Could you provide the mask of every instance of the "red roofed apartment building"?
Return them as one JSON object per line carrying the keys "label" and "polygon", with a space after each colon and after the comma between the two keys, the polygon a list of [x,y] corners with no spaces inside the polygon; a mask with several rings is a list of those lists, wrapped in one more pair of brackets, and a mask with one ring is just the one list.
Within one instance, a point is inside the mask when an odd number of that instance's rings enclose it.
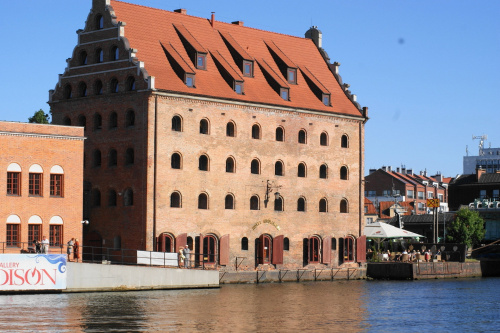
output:
{"label": "red roofed apartment building", "polygon": [[[401,215],[418,215],[432,213],[432,209],[427,209],[427,199],[438,198],[440,202],[440,209],[443,213],[448,211],[448,185],[451,179],[443,177],[440,174],[432,176],[427,176],[427,172],[421,172],[415,175],[411,169],[401,168],[394,170],[389,166],[385,166],[377,170],[371,169],[369,174],[365,178],[365,196],[376,203],[378,214],[380,219],[389,219],[395,216],[394,210],[398,209]],[[398,202],[397,208],[394,202],[395,198]]]}
{"label": "red roofed apartment building", "polygon": [[83,128],[75,127],[9,122],[1,121],[0,126],[0,146],[2,150],[0,156],[0,183],[5,185],[0,207],[0,216],[2,223],[0,229],[1,253],[19,253],[21,249],[26,251],[32,244],[33,240],[41,241],[44,234],[50,240],[50,253],[66,253],[66,249],[60,247],[72,238],[81,238],[82,234],[83,157],[84,145]]}
{"label": "red roofed apartment building", "polygon": [[364,124],[367,119],[367,108],[360,108],[337,74],[338,64],[332,65],[321,47],[321,33],[314,27],[307,32],[312,38],[301,38],[244,27],[242,22],[226,23],[187,15],[184,9],[172,12],[110,0],[95,0],[84,29],[78,31],[78,43],[49,101],[55,123],[85,126],[85,173],[86,189],[84,215],[90,222],[85,244],[120,249],[138,249],[174,252],[187,243],[196,254],[196,264],[203,261],[234,269],[236,261],[252,269],[262,264],[273,264],[277,267],[330,266],[364,261],[364,250],[357,257],[356,246],[364,247],[364,240],[356,242],[363,233],[363,192]]}

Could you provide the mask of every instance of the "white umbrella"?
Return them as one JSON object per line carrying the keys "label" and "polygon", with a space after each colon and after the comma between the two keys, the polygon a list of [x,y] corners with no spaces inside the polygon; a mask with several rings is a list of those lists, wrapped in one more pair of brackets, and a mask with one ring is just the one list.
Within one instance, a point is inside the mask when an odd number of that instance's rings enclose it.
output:
{"label": "white umbrella", "polygon": [[364,231],[366,237],[369,238],[409,238],[424,237],[424,236],[402,229],[398,228],[382,222],[377,222],[370,224],[366,225]]}

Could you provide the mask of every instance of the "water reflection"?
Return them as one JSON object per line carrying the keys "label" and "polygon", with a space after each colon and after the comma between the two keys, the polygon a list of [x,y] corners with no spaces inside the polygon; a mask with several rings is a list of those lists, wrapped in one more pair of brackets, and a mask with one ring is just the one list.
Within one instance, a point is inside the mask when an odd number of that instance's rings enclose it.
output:
{"label": "water reflection", "polygon": [[427,331],[431,328],[440,332],[467,331],[489,331],[500,328],[500,297],[497,291],[500,286],[500,279],[477,279],[473,280],[393,281],[348,281],[246,285],[226,285],[219,289],[67,294],[29,295],[0,295],[0,332],[151,332],[200,331],[241,332],[294,332],[303,330],[321,332],[386,332],[390,330],[403,330],[408,332]]}

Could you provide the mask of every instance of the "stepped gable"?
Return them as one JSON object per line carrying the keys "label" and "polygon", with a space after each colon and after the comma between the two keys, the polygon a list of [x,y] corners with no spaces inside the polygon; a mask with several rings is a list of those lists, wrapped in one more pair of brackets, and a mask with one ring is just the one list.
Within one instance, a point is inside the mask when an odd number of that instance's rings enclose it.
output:
{"label": "stepped gable", "polygon": [[[346,96],[317,47],[311,39],[296,37],[242,26],[188,15],[184,13],[167,11],[116,1],[110,1],[110,10],[116,17],[116,22],[124,22],[124,36],[128,40],[130,47],[137,50],[136,56],[139,61],[143,62],[148,74],[155,77],[155,90],[218,98],[327,112],[363,118],[362,112]],[[297,84],[289,83],[289,101],[283,100],[280,95],[269,83],[257,62],[265,62],[284,82],[288,82],[271,51],[268,44],[280,51],[280,56],[286,55],[285,64],[289,61],[299,68],[305,68],[315,77],[315,83],[331,94],[331,106],[326,106],[307,82],[301,70],[296,70]],[[192,52],[198,49],[207,50],[223,59],[243,77],[243,94],[237,94],[229,84],[210,55],[206,56],[206,70],[197,68]],[[195,70],[195,87],[188,87],[173,69],[163,47],[170,44],[179,54],[181,58]],[[241,67],[235,61],[228,46],[229,42],[237,45],[238,51],[253,58],[253,77],[243,76]],[[223,36],[230,36],[230,41],[224,40]]]}

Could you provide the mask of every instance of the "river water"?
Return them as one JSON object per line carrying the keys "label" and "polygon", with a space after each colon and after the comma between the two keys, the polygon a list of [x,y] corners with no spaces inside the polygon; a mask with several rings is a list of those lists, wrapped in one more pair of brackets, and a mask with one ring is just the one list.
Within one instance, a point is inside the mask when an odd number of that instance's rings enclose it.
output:
{"label": "river water", "polygon": [[172,332],[181,331],[242,332],[297,332],[301,331],[324,332],[481,332],[500,331],[500,278],[404,281],[347,281],[269,284],[225,285],[218,289],[62,294],[18,295],[0,295],[0,332]]}

